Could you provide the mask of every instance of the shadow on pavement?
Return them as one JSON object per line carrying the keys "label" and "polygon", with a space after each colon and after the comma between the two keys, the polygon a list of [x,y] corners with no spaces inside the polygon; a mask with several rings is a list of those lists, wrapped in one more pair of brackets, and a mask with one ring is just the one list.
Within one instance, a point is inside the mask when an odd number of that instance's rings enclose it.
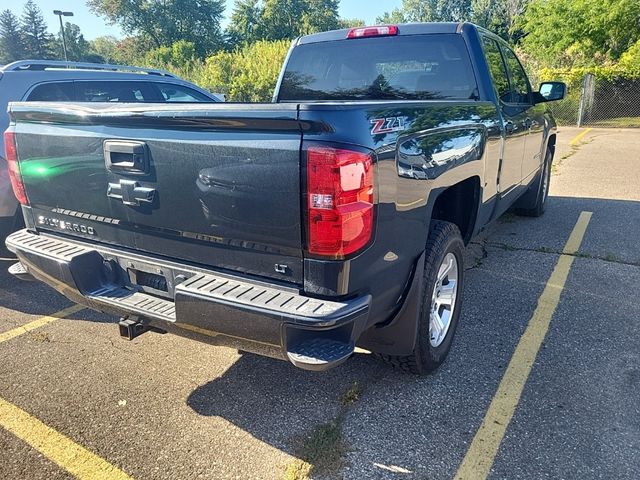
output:
{"label": "shadow on pavement", "polygon": [[249,354],[245,354],[229,368],[223,376],[197,388],[188,398],[187,404],[200,415],[221,417],[250,433],[256,438],[290,454],[295,454],[296,448],[292,437],[305,432],[316,425],[332,421],[341,410],[341,397],[355,382],[365,386],[370,385],[383,375],[397,375],[388,367],[369,355],[357,354],[340,368],[322,373],[303,371],[284,361]]}

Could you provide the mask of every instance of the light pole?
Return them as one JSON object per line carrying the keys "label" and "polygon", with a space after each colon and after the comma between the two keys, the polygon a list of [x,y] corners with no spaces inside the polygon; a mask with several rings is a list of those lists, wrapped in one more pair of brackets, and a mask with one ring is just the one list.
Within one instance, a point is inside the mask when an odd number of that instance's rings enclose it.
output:
{"label": "light pole", "polygon": [[54,10],[53,13],[59,17],[61,33],[63,42],[63,46],[65,61],[68,61],[66,41],[64,30],[64,27],[62,19],[63,16],[67,17],[68,16],[74,16],[73,12],[57,10]]}

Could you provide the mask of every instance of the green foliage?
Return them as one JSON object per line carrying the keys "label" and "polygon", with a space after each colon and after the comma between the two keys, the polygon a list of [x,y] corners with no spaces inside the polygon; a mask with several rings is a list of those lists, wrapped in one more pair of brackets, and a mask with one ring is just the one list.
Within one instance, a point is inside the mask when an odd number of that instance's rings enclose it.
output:
{"label": "green foliage", "polygon": [[338,0],[265,0],[260,21],[260,38],[268,40],[275,40],[292,39],[301,35],[339,28]]}
{"label": "green foliage", "polygon": [[431,22],[454,21],[468,21],[471,17],[471,0],[403,0],[402,7],[386,13],[376,20],[381,23]]}
{"label": "green foliage", "polygon": [[621,55],[619,63],[619,67],[626,72],[632,78],[640,78],[640,38],[638,41],[629,48],[626,52]]}
{"label": "green foliage", "polygon": [[454,21],[470,21],[488,29],[508,40],[514,40],[522,34],[516,27],[516,20],[525,10],[530,0],[403,0],[402,7],[386,13],[376,20],[380,23],[431,22]]}
{"label": "green foliage", "polygon": [[87,3],[93,12],[99,15],[104,16],[112,23],[119,25],[126,31],[138,34],[149,39],[156,48],[173,44],[178,41],[183,40],[193,43],[198,54],[202,56],[223,46],[223,40],[220,24],[223,16],[225,4],[224,0],[148,0],[144,1],[116,0],[88,0]]}
{"label": "green foliage", "polygon": [[308,34],[337,29],[340,28],[340,24],[338,12],[339,0],[306,0],[307,6],[302,16],[301,34]]}
{"label": "green foliage", "polygon": [[226,35],[229,43],[232,47],[249,44],[258,40],[275,40],[292,39],[301,35],[340,28],[342,24],[338,15],[338,0],[266,0],[262,2],[255,0],[236,0]]}
{"label": "green foliage", "polygon": [[356,18],[346,19],[345,20],[344,18],[339,20],[339,24],[338,28],[351,28],[365,26],[366,24],[364,20]]}
{"label": "green foliage", "polygon": [[640,2],[636,0],[610,0],[603,2],[588,0],[532,0],[521,21],[521,26],[527,34],[522,43],[523,48],[542,65],[553,67],[592,66],[616,62],[640,38]]}
{"label": "green foliage", "polygon": [[267,102],[271,100],[280,70],[291,43],[283,40],[270,42],[266,41],[259,41],[232,52],[219,52],[207,58],[201,72],[194,73],[190,78],[203,87],[212,91],[226,94],[229,101],[246,102]]}
{"label": "green foliage", "polygon": [[36,4],[32,0],[28,0],[25,5],[21,21],[21,30],[24,52],[25,57],[31,59],[49,59],[54,58],[53,46],[53,37],[48,33],[46,24],[41,11]]}
{"label": "green foliage", "polygon": [[118,45],[119,41],[113,36],[102,36],[90,41],[90,49],[102,58],[105,63],[126,63],[121,61],[118,50]]}
{"label": "green foliage", "polygon": [[[103,57],[92,51],[90,43],[86,41],[78,25],[66,22],[64,29],[67,51],[67,56],[70,61],[77,61],[102,62],[104,61]],[[62,39],[59,33],[54,43],[56,55],[63,60],[64,52]]]}
{"label": "green foliage", "polygon": [[252,43],[258,40],[260,35],[260,26],[262,10],[258,0],[236,0],[226,33],[228,43],[234,46],[246,43]]}
{"label": "green foliage", "polygon": [[0,13],[0,64],[6,64],[23,58],[24,52],[19,22],[18,18],[8,9]]}

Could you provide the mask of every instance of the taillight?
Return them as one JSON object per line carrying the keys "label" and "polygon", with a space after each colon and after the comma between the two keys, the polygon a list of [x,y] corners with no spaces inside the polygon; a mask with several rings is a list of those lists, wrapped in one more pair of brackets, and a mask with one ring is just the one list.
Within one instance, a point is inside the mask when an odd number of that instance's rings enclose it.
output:
{"label": "taillight", "polygon": [[27,198],[17,158],[17,151],[15,137],[15,133],[11,131],[6,131],[4,134],[5,156],[7,163],[9,176],[14,193],[19,202],[24,205],[28,205],[28,198]]}
{"label": "taillight", "polygon": [[389,36],[393,36],[398,35],[399,30],[397,26],[393,25],[382,25],[384,26],[379,26],[361,27],[353,28],[348,31],[347,38],[350,39],[372,37]]}
{"label": "taillight", "polygon": [[373,233],[374,172],[372,158],[369,154],[349,150],[317,146],[310,146],[307,151],[307,203],[308,251],[313,254],[338,258],[356,252],[368,243]]}

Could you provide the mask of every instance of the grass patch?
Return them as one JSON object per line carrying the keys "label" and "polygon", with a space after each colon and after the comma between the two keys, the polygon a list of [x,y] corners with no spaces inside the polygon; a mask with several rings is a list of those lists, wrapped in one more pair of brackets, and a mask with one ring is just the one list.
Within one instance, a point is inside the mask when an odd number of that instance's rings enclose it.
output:
{"label": "grass patch", "polygon": [[516,219],[516,215],[512,213],[508,212],[499,217],[498,222],[502,224],[507,224],[514,223]]}
{"label": "grass patch", "polygon": [[607,254],[604,258],[604,260],[611,262],[617,262],[618,260],[618,258],[613,254]]}
{"label": "grass patch", "polygon": [[535,251],[543,253],[557,253],[556,250],[553,249],[548,247],[543,246],[536,249]]}
{"label": "grass patch", "polygon": [[347,407],[353,405],[359,398],[361,391],[358,382],[353,382],[352,386],[341,396],[340,401],[343,406]]}
{"label": "grass patch", "polygon": [[49,335],[47,332],[43,332],[39,331],[41,332],[30,332],[30,335],[31,339],[37,342],[44,343],[49,343],[51,340]]}
{"label": "grass patch", "polygon": [[589,126],[610,127],[617,127],[621,128],[626,127],[631,127],[635,128],[640,127],[640,117],[620,117],[616,118],[597,121],[589,124]]}
{"label": "grass patch", "polygon": [[339,471],[343,463],[343,456],[348,450],[342,435],[342,416],[332,421],[315,427],[308,436],[300,440],[300,444],[294,454],[300,459],[288,465],[285,474],[285,480],[306,480],[316,475],[331,475]]}
{"label": "grass patch", "polygon": [[317,426],[307,435],[294,439],[294,454],[298,459],[288,464],[285,471],[284,480],[306,480],[319,475],[332,477],[340,470],[344,462],[344,456],[349,450],[347,445],[342,436],[342,423],[348,408],[357,402],[362,392],[360,385],[354,381],[349,388],[340,397],[341,411],[334,420]]}
{"label": "grass patch", "polygon": [[297,460],[293,462],[288,464],[284,476],[284,480],[304,480],[308,479],[312,466],[308,463],[302,460]]}

